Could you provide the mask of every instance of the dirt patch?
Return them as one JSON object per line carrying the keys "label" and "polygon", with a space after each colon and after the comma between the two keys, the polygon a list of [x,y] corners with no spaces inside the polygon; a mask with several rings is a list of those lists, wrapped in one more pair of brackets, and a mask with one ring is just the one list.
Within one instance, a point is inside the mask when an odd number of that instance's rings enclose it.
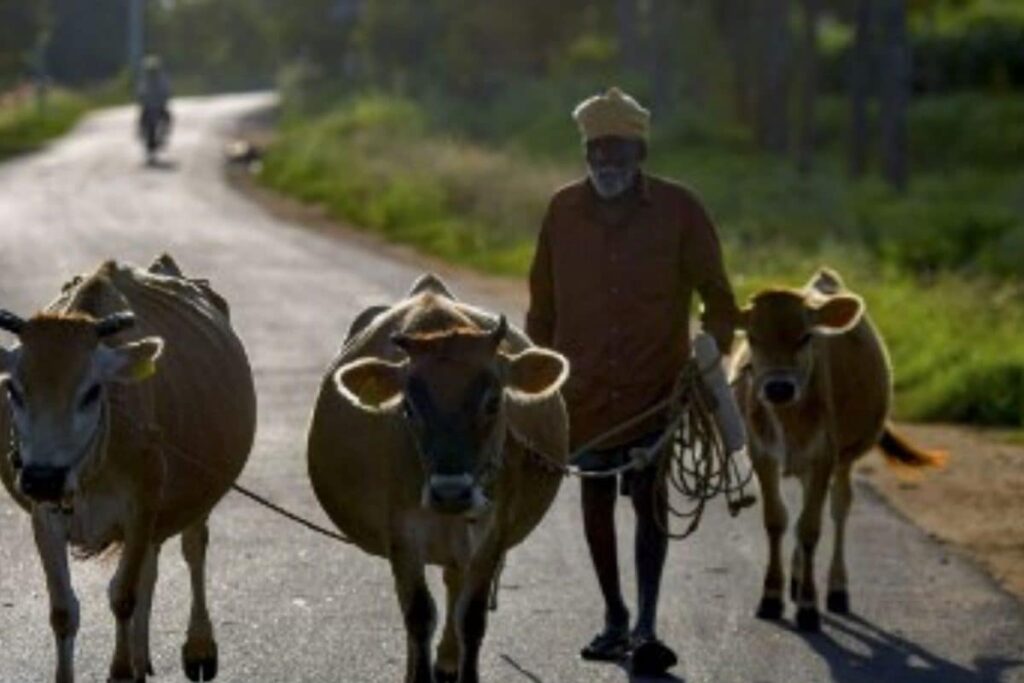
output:
{"label": "dirt patch", "polygon": [[[946,469],[927,472],[911,481],[888,468],[877,455],[869,456],[857,470],[858,477],[870,483],[895,508],[940,541],[952,543],[964,549],[1009,591],[1024,601],[1024,444],[1010,444],[1008,435],[959,426],[931,425],[901,425],[900,429],[919,445],[948,451],[951,455]],[[409,247],[390,242],[378,235],[334,220],[320,207],[303,204],[263,188],[244,167],[231,166],[227,172],[232,185],[279,218],[364,244],[379,252],[430,272],[458,277],[494,300],[507,302],[508,308],[524,312],[529,294],[522,279],[487,276],[423,254]],[[265,119],[248,123],[241,136],[261,146],[269,142]]]}
{"label": "dirt patch", "polygon": [[1008,590],[1024,600],[1024,447],[1008,443],[1004,435],[960,426],[930,425],[905,425],[900,428],[919,445],[946,449],[951,454],[947,467],[940,471],[930,471],[913,480],[903,478],[873,457],[858,469],[858,473],[871,484],[897,509],[939,540],[956,544],[964,549],[984,566]]}

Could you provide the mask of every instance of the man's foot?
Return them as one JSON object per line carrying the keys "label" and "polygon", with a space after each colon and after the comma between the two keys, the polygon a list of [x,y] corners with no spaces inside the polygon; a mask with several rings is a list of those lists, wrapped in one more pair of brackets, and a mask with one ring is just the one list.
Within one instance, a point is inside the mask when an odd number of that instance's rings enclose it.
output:
{"label": "man's foot", "polygon": [[651,636],[634,637],[631,659],[631,667],[633,675],[645,677],[657,677],[663,675],[678,663],[678,658],[675,652],[655,637]]}
{"label": "man's foot", "polygon": [[609,628],[593,638],[591,642],[581,650],[580,655],[584,660],[595,661],[617,662],[623,660],[629,655],[630,647],[630,638],[625,630]]}

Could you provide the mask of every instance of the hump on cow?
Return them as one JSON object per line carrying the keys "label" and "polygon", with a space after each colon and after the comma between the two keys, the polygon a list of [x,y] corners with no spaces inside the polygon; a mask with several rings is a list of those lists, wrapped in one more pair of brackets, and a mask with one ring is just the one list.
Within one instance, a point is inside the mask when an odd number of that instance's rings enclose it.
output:
{"label": "hump on cow", "polygon": [[79,606],[69,576],[68,545],[84,558],[120,547],[120,559],[109,589],[110,607],[116,619],[116,642],[110,669],[110,681],[144,681],[152,672],[148,631],[160,547],[178,533],[191,576],[192,610],[181,660],[189,680],[213,680],[218,670],[217,647],[206,604],[204,579],[209,513],[239,475],[248,457],[255,430],[255,397],[252,376],[245,352],[228,321],[226,304],[205,282],[188,280],[169,256],[163,255],[146,271],[107,261],[91,274],[74,278],[42,312],[26,320],[7,312],[0,312],[0,327],[17,336],[18,345],[0,348],[0,375],[7,396],[0,406],[0,433],[12,434],[11,456],[0,459],[0,479],[19,504],[29,512],[50,598],[50,620],[57,647],[56,682],[74,681],[74,643],[79,625]]}
{"label": "hump on cow", "polygon": [[[438,278],[427,275],[419,280],[406,298],[392,306],[369,308],[354,321],[343,349],[324,375],[307,442],[309,475],[319,501],[333,522],[363,550],[389,560],[408,636],[407,683],[478,682],[478,657],[485,629],[488,595],[506,551],[521,542],[537,525],[553,501],[562,479],[558,468],[568,457],[567,415],[559,390],[567,374],[567,362],[558,354],[532,346],[524,334],[493,315],[456,300]],[[446,623],[434,666],[431,646],[437,611],[424,578],[426,564],[442,565],[447,593]]]}
{"label": "hump on cow", "polygon": [[855,461],[877,446],[890,464],[913,468],[942,465],[946,454],[921,450],[899,437],[887,420],[891,405],[892,371],[882,339],[866,313],[863,299],[846,289],[838,273],[822,268],[803,289],[770,289],[759,292],[741,313],[739,325],[746,337],[735,356],[732,372],[735,391],[748,427],[750,456],[761,486],[769,555],[763,595],[757,615],[766,619],[779,619],[784,612],[781,543],[789,519],[780,493],[780,476],[797,476],[803,488],[803,506],[796,529],[797,541],[792,558],[790,592],[797,605],[797,626],[813,632],[820,628],[814,569],[814,554],[820,535],[823,507],[831,485],[831,510],[835,528],[835,545],[828,581],[827,609],[842,614],[850,611],[844,554],[846,521],[852,501],[851,470]]}

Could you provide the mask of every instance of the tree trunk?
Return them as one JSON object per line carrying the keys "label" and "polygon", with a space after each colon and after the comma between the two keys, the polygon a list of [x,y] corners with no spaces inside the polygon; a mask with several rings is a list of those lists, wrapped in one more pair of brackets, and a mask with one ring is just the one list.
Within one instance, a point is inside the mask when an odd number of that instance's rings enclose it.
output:
{"label": "tree trunk", "polygon": [[756,0],[755,5],[761,10],[755,14],[756,22],[753,27],[760,36],[756,106],[757,110],[756,133],[760,145],[766,150],[781,154],[785,153],[789,145],[789,107],[790,63],[789,0]]}
{"label": "tree trunk", "polygon": [[802,72],[799,111],[799,130],[797,144],[797,168],[802,175],[811,171],[816,131],[815,124],[815,108],[818,83],[818,27],[821,4],[821,0],[802,0],[803,17]]}
{"label": "tree trunk", "polygon": [[874,0],[858,0],[855,24],[855,42],[850,56],[849,86],[851,114],[849,149],[849,173],[854,178],[861,178],[867,170],[870,142],[870,127],[868,104],[871,89],[870,85],[873,68],[873,50]]}
{"label": "tree trunk", "polygon": [[653,110],[663,114],[671,109],[673,102],[673,88],[677,81],[674,71],[679,65],[672,58],[672,41],[678,38],[678,32],[675,27],[676,12],[673,11],[676,0],[650,0],[649,11],[649,34],[650,44],[648,54],[648,70],[651,87],[651,103]]}
{"label": "tree trunk", "polygon": [[623,70],[630,74],[642,73],[644,65],[643,54],[639,38],[639,28],[637,0],[617,0],[618,37]]}
{"label": "tree trunk", "polygon": [[901,192],[906,190],[909,178],[907,111],[910,97],[911,55],[908,37],[906,0],[884,0],[881,15],[881,31],[883,42],[881,65],[881,93],[880,114],[882,170],[884,176],[893,188]]}

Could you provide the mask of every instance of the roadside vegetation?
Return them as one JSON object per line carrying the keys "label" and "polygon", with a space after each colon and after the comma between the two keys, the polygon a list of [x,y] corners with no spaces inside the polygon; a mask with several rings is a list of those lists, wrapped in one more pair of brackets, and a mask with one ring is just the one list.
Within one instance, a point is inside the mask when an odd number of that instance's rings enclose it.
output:
{"label": "roadside vegetation", "polygon": [[90,106],[88,99],[64,90],[56,90],[49,93],[45,106],[41,107],[30,89],[0,95],[0,160],[37,149],[47,142],[63,134],[73,127]]}
{"label": "roadside vegetation", "polygon": [[[865,295],[877,323],[889,340],[896,371],[900,418],[1018,426],[1024,423],[1024,294],[1020,277],[1024,238],[1024,96],[981,97],[920,101],[911,112],[912,152],[917,173],[910,192],[898,195],[876,178],[848,182],[837,159],[842,135],[837,102],[822,107],[823,151],[818,167],[810,176],[800,176],[786,160],[760,155],[742,131],[713,126],[695,116],[656,125],[651,170],[684,180],[701,194],[720,224],[730,266],[742,298],[766,283],[802,284],[820,263],[839,267],[851,287]],[[262,179],[269,186],[324,207],[336,217],[439,256],[488,272],[524,276],[543,209],[552,190],[582,173],[577,133],[568,117],[568,103],[532,117],[533,103],[526,103],[520,125],[507,115],[487,130],[460,124],[463,113],[451,108],[428,109],[408,99],[368,93],[331,106],[312,107],[313,115],[285,107],[280,136],[266,158]],[[475,111],[477,123],[489,113]]]}

